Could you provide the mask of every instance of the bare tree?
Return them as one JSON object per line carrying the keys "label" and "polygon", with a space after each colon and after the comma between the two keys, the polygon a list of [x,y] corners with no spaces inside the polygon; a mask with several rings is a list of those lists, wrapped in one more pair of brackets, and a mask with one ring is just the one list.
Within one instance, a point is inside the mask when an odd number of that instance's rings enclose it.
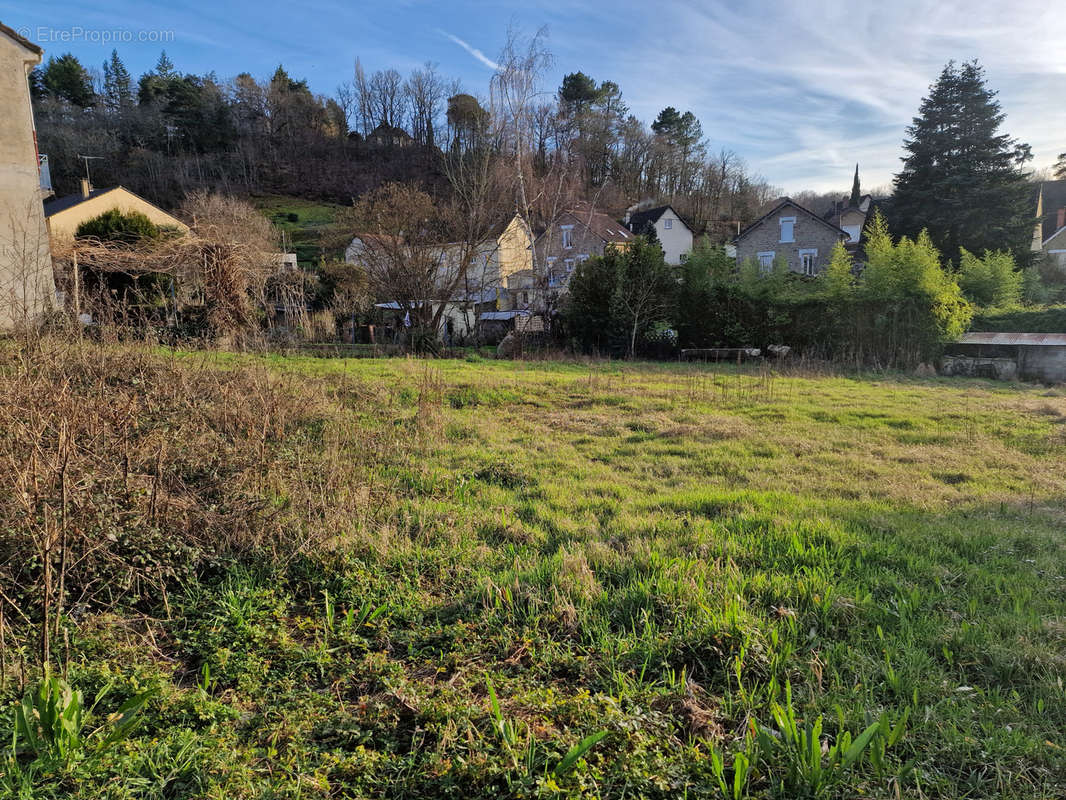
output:
{"label": "bare tree", "polygon": [[513,160],[514,170],[516,206],[524,219],[530,219],[532,214],[532,200],[526,182],[527,168],[535,137],[536,100],[541,93],[540,84],[546,71],[552,66],[553,59],[546,46],[547,30],[541,27],[532,37],[525,37],[516,27],[508,30],[507,40],[497,61],[498,68],[491,81],[490,90],[493,122],[499,126],[498,137],[507,156]]}
{"label": "bare tree", "polygon": [[343,114],[349,130],[353,129],[358,113],[358,94],[352,81],[346,81],[338,85],[335,94],[336,102]]}
{"label": "bare tree", "polygon": [[409,103],[412,119],[412,137],[421,144],[431,148],[435,146],[435,132],[446,93],[446,84],[438,72],[435,64],[427,61],[422,69],[414,70],[405,84],[404,91]]}
{"label": "bare tree", "polygon": [[372,113],[377,124],[392,127],[402,127],[406,113],[406,100],[403,89],[403,80],[399,72],[394,69],[376,71],[371,78],[369,84]]}
{"label": "bare tree", "polygon": [[368,80],[358,57],[354,62],[353,79],[353,84],[358,112],[361,131],[364,138],[369,134],[373,126],[373,97]]}
{"label": "bare tree", "polygon": [[[349,260],[364,269],[372,295],[392,304],[411,327],[413,343],[420,348],[432,347],[438,337],[448,306],[485,290],[483,279],[492,277],[488,273],[489,254],[484,249],[488,237],[473,225],[484,217],[467,215],[462,205],[448,206],[435,202],[429,194],[414,186],[402,184],[388,184],[363,197],[341,220],[342,227],[355,231],[356,235],[348,250]],[[461,238],[453,238],[457,230],[462,234]]]}

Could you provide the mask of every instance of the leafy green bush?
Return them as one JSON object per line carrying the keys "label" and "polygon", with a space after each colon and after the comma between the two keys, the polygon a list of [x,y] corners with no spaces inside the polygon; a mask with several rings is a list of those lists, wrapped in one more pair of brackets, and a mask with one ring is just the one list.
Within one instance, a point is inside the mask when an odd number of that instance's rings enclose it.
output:
{"label": "leafy green bush", "polygon": [[893,242],[882,219],[878,215],[867,230],[867,265],[857,277],[850,257],[842,245],[836,248],[826,272],[815,280],[789,272],[781,263],[765,275],[755,263],[740,264],[734,271],[727,268],[724,252],[714,248],[699,247],[682,270],[676,312],[682,347],[788,345],[809,355],[904,367],[935,358],[943,344],[964,332],[973,312],[952,276],[941,266],[938,253],[927,236]]}
{"label": "leafy green bush", "polygon": [[986,309],[976,314],[970,327],[971,331],[992,332],[1023,332],[1046,333],[1066,333],[1066,305],[1054,305],[1037,308],[1023,308],[1019,307],[1000,309]]}
{"label": "leafy green bush", "polygon": [[970,302],[980,307],[999,307],[1017,304],[1021,299],[1023,275],[1017,270],[1013,256],[1007,251],[986,251],[980,258],[963,248],[960,253],[959,284],[963,293]]}
{"label": "leafy green bush", "polygon": [[111,209],[94,218],[81,223],[76,230],[76,236],[80,238],[95,238],[102,241],[126,244],[136,244],[145,240],[158,239],[161,233],[159,228],[145,215],[139,212],[125,213],[117,209]]}

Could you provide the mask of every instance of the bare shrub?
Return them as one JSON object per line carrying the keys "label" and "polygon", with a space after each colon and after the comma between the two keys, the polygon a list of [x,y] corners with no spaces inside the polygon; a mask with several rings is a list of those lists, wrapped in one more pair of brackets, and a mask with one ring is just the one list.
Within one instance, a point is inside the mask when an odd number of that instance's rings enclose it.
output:
{"label": "bare shrub", "polygon": [[368,401],[365,388],[350,386],[328,389],[322,384],[282,377],[260,368],[221,369],[205,362],[180,364],[134,346],[71,345],[45,339],[32,359],[23,359],[13,342],[0,352],[0,556],[0,604],[8,603],[25,619],[72,610],[138,602],[154,609],[165,603],[167,588],[222,559],[286,559],[301,551],[323,547],[369,523],[369,500],[376,492],[365,480],[366,466],[384,457],[385,444],[338,420],[344,406]]}

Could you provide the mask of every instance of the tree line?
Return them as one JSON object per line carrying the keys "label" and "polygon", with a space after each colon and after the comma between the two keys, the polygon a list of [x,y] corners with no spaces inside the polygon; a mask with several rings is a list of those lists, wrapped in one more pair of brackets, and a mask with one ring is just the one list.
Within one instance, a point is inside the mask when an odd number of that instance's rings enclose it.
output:
{"label": "tree line", "polygon": [[[276,192],[345,202],[387,182],[419,182],[432,193],[447,191],[450,183],[440,167],[440,154],[488,147],[504,158],[514,154],[516,143],[526,152],[531,181],[548,176],[565,184],[567,196],[594,197],[600,206],[620,211],[635,201],[670,203],[699,230],[721,239],[754,216],[775,191],[763,179],[752,175],[738,155],[726,149],[713,152],[693,112],[665,107],[649,125],[631,113],[617,82],[595,80],[581,72],[568,73],[552,95],[538,84],[551,57],[539,36],[532,37],[542,58],[517,106],[508,99],[496,77],[485,94],[470,93],[430,62],[404,75],[390,68],[369,72],[356,58],[352,76],[330,96],[312,93],[307,80],[294,78],[281,65],[267,81],[242,73],[230,79],[182,72],[164,52],[153,69],[134,79],[115,50],[99,69],[89,69],[70,53],[54,57],[30,76],[42,152],[49,155],[56,193],[73,193],[86,168],[79,155],[97,156],[91,166],[96,184],[122,184],[162,205],[173,208],[188,191],[203,189],[235,193]],[[505,130],[522,132],[518,140],[501,135]]]}

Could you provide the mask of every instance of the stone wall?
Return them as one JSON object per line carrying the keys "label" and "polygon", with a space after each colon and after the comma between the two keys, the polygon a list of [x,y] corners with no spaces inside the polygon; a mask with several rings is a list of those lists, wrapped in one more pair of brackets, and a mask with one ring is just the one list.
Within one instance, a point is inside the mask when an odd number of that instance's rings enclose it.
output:
{"label": "stone wall", "polygon": [[[737,263],[750,259],[755,259],[760,252],[773,252],[776,258],[786,258],[790,271],[803,273],[800,251],[810,249],[818,250],[815,259],[815,273],[821,273],[828,265],[833,247],[842,237],[832,228],[796,207],[785,205],[747,231],[737,243]],[[793,242],[781,243],[781,228],[780,221],[781,217],[795,217]]]}

